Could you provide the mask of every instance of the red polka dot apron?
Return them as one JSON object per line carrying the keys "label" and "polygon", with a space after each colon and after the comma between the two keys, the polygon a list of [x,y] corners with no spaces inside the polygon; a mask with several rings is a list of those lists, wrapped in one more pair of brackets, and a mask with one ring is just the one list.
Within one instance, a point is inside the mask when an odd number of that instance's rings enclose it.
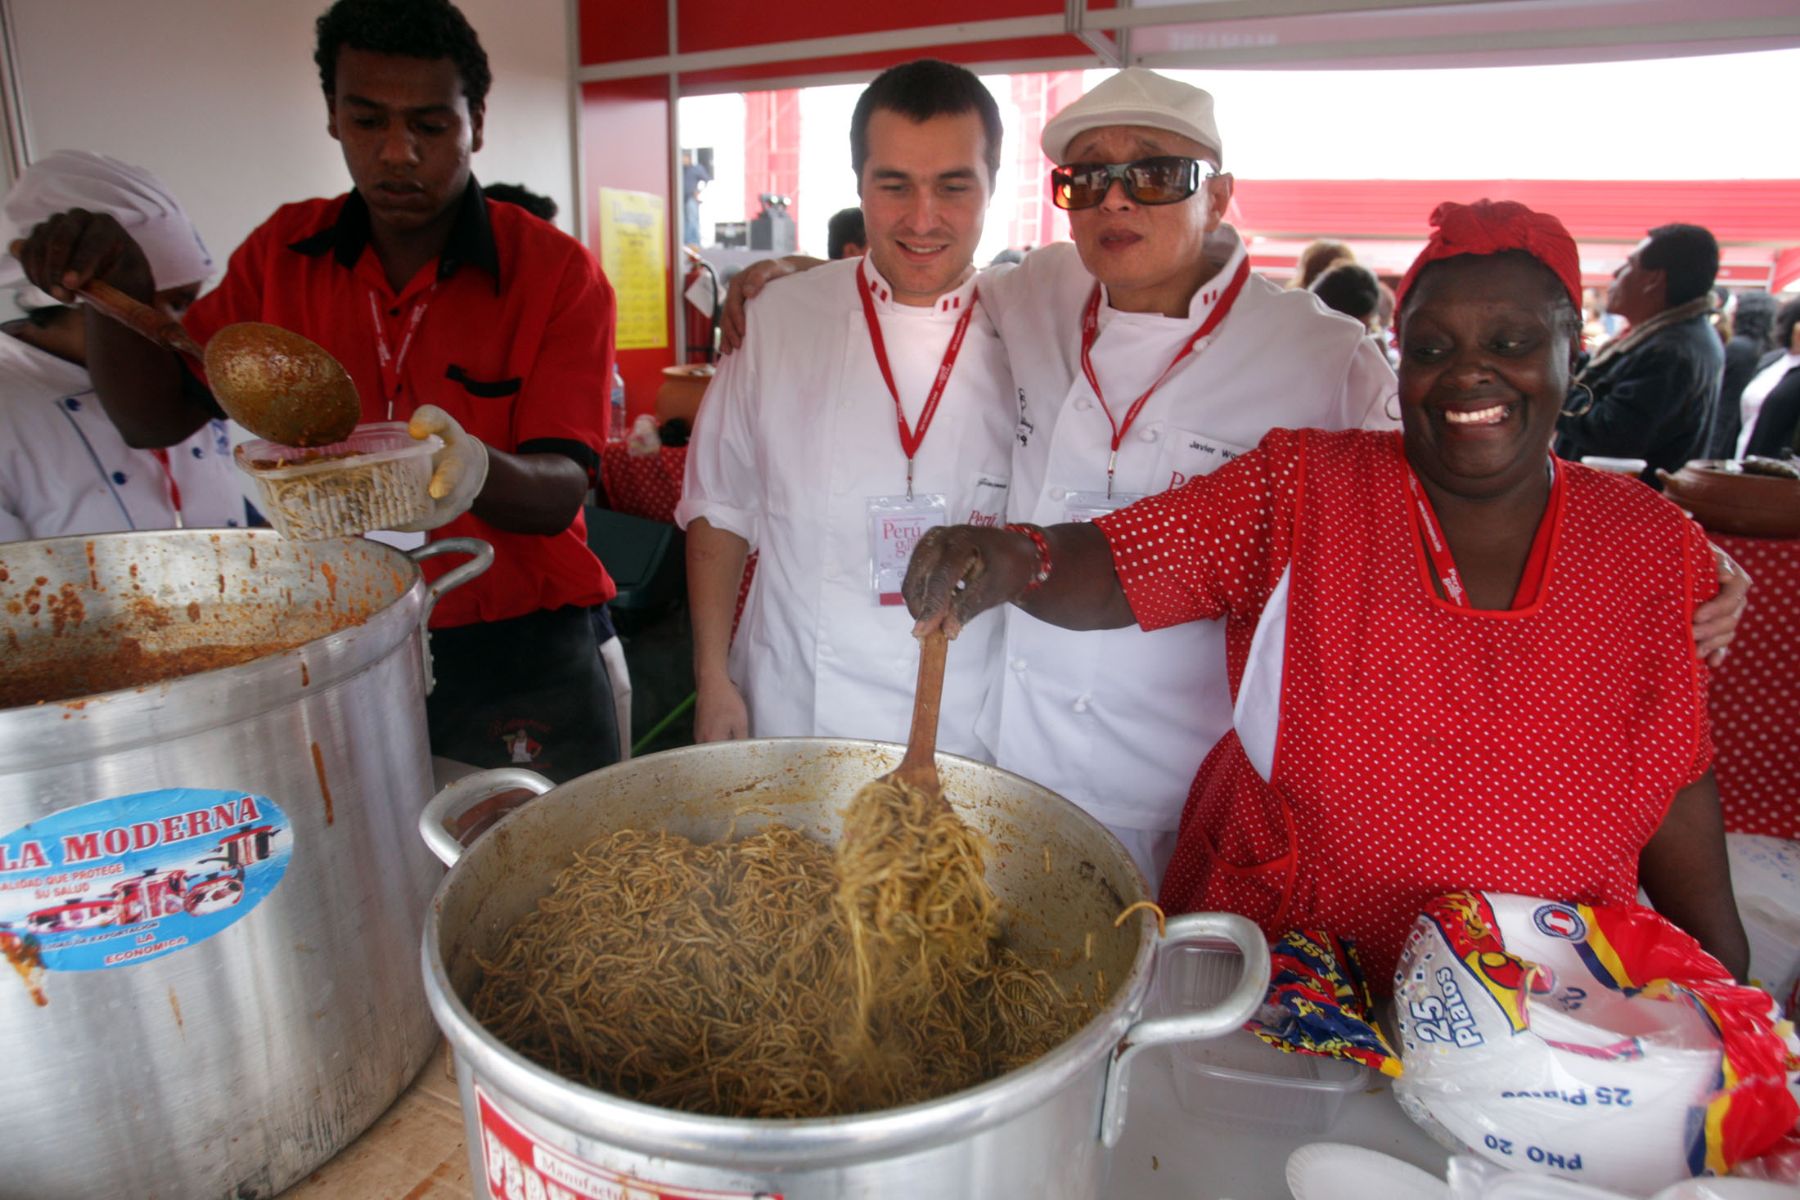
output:
{"label": "red polka dot apron", "polygon": [[[1635,897],[1637,858],[1678,789],[1698,778],[1710,760],[1702,675],[1690,636],[1692,603],[1712,591],[1710,558],[1697,529],[1640,485],[1562,464],[1541,535],[1547,539],[1543,575],[1511,611],[1480,611],[1454,605],[1433,591],[1397,437],[1303,437],[1295,443],[1305,462],[1292,502],[1294,533],[1278,728],[1271,782],[1254,770],[1234,732],[1218,744],[1197,775],[1162,895],[1166,908],[1241,911],[1274,935],[1299,927],[1329,930],[1356,942],[1375,987],[1384,991],[1406,931],[1426,902],[1448,890],[1473,888],[1602,903],[1624,903]],[[1258,614],[1232,614],[1234,695]]]}

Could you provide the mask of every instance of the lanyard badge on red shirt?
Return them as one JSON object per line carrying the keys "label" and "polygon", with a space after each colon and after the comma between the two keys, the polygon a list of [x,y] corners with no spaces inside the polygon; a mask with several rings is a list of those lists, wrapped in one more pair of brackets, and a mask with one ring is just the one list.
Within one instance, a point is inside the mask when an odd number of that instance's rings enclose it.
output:
{"label": "lanyard badge on red shirt", "polygon": [[384,398],[386,403],[386,420],[394,419],[394,402],[400,388],[404,363],[435,291],[434,283],[413,306],[407,326],[397,351],[390,348],[382,320],[379,303],[373,289],[367,291]]}
{"label": "lanyard badge on red shirt", "polygon": [[1096,283],[1090,294],[1082,319],[1082,337],[1080,358],[1083,371],[1112,429],[1110,451],[1107,469],[1107,497],[1111,499],[1119,449],[1131,426],[1151,396],[1187,357],[1194,353],[1198,344],[1217,329],[1231,309],[1250,273],[1248,257],[1241,262],[1212,311],[1183,345],[1157,378],[1128,408],[1122,421],[1116,418],[1108,405],[1091,360],[1091,351],[1098,335],[1098,315],[1101,298],[1101,286]]}
{"label": "lanyard badge on red shirt", "polygon": [[[1448,601],[1455,606],[1467,609],[1473,608],[1438,520],[1420,481],[1409,463],[1403,463],[1409,494],[1419,518],[1431,569]],[[1535,539],[1521,584],[1514,598],[1513,607],[1520,607],[1534,594],[1545,569],[1544,558],[1549,544],[1541,537]],[[1553,494],[1557,476],[1553,458],[1548,466]]]}
{"label": "lanyard badge on red shirt", "polygon": [[972,290],[962,315],[956,323],[945,352],[920,414],[917,430],[908,425],[891,368],[874,303],[872,287],[866,276],[866,265],[859,265],[857,275],[859,294],[875,357],[883,379],[894,402],[900,442],[906,458],[906,494],[909,501],[913,496],[914,460],[932,422],[957,358],[975,308],[977,293]]}

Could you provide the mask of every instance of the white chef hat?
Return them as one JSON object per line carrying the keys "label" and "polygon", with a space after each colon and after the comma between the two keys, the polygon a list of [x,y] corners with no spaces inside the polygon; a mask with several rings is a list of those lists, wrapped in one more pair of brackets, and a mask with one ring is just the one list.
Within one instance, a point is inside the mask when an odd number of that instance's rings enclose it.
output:
{"label": "white chef hat", "polygon": [[1200,143],[1222,160],[1222,140],[1217,129],[1211,93],[1135,65],[1119,71],[1058,112],[1046,125],[1041,138],[1042,151],[1054,164],[1064,164],[1067,148],[1079,134],[1101,127],[1132,125],[1171,131]]}
{"label": "white chef hat", "polygon": [[[7,193],[0,209],[4,216],[4,244],[29,233],[35,225],[56,213],[77,207],[114,216],[145,252],[157,291],[203,282],[212,274],[215,264],[191,222],[168,188],[148,171],[101,154],[66,150],[52,153],[31,164]],[[57,303],[25,282],[22,266],[10,255],[0,255],[0,290],[15,290],[22,308]]]}

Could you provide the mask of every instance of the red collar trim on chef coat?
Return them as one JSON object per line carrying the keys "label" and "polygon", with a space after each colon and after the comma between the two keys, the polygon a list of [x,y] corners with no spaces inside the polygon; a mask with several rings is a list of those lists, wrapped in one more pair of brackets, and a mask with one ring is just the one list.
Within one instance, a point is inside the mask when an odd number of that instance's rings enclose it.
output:
{"label": "red collar trim on chef coat", "polygon": [[[1242,239],[1232,231],[1231,235],[1232,251],[1220,264],[1218,270],[1199,288],[1190,302],[1185,322],[1196,325],[1204,321],[1218,304],[1229,288],[1241,261],[1247,257],[1247,250]],[[1100,283],[1101,299],[1099,318],[1102,324],[1120,311],[1111,307],[1109,290]]]}
{"label": "red collar trim on chef coat", "polygon": [[[859,269],[865,273],[870,285],[870,292],[879,312],[895,311],[920,312],[925,306],[905,305],[893,299],[893,289],[881,274],[870,257],[864,254]],[[970,302],[978,283],[978,274],[972,271],[969,278],[958,287],[939,296],[932,307],[936,315],[958,316]]]}

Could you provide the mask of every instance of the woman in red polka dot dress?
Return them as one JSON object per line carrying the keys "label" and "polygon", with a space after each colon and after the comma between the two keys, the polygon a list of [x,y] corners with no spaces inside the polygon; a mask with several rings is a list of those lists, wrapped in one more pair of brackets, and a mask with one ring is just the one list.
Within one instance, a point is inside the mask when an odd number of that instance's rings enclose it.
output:
{"label": "woman in red polka dot dress", "polygon": [[1697,526],[1639,482],[1554,460],[1548,452],[1580,339],[1577,249],[1559,222],[1514,203],[1439,206],[1433,239],[1400,285],[1400,433],[1275,431],[1254,451],[1212,474],[1084,525],[935,530],[915,554],[906,593],[923,626],[958,623],[1009,598],[1036,617],[1076,629],[1225,618],[1236,728],[1210,754],[1194,782],[1161,898],[1169,910],[1234,910],[1258,920],[1271,937],[1291,928],[1325,929],[1352,940],[1381,991],[1415,915],[1442,892],[1472,887],[1584,902],[1629,903],[1641,883],[1654,905],[1742,978],[1748,949],[1731,895],[1705,709],[1705,670],[1692,641],[1693,608],[1717,590],[1712,552]]}

